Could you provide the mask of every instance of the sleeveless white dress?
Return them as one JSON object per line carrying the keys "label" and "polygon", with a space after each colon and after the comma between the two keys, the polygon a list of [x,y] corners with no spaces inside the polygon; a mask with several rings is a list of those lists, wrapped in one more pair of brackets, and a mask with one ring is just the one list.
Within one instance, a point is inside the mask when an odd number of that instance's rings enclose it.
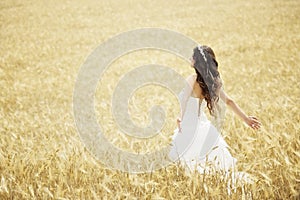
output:
{"label": "sleeveless white dress", "polygon": [[[170,159],[174,161],[178,161],[190,170],[191,172],[196,170],[201,173],[208,173],[209,169],[218,170],[223,170],[227,171],[234,167],[237,161],[229,152],[227,144],[220,133],[212,123],[207,118],[203,111],[206,106],[199,98],[190,96],[186,98],[184,116],[181,123],[181,133],[177,128],[174,132],[172,139],[172,144],[169,155]],[[180,95],[181,99],[183,94],[181,91]]]}

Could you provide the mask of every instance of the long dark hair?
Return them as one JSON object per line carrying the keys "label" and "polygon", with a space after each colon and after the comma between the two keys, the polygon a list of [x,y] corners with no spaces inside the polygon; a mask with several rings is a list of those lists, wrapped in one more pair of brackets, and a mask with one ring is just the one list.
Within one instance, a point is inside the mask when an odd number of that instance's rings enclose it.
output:
{"label": "long dark hair", "polygon": [[210,114],[214,116],[216,107],[216,104],[219,100],[219,96],[220,88],[222,87],[222,83],[219,72],[218,71],[218,63],[216,60],[215,54],[211,48],[207,46],[198,46],[193,49],[193,52],[194,66],[197,77],[196,81],[197,81],[202,90],[202,94],[207,103],[207,106],[209,110]]}

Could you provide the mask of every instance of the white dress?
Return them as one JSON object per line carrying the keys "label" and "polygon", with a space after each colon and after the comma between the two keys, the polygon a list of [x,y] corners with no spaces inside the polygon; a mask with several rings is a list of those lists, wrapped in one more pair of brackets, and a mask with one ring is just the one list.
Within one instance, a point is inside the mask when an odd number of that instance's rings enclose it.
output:
{"label": "white dress", "polygon": [[237,160],[233,157],[228,150],[228,146],[220,133],[208,119],[203,111],[206,106],[203,101],[198,98],[190,96],[191,90],[184,93],[184,89],[179,95],[181,104],[184,114],[181,124],[181,133],[177,128],[174,132],[172,139],[172,144],[169,156],[173,161],[178,161],[189,169],[190,172],[196,170],[201,173],[208,173],[208,169],[219,170],[223,170],[227,171],[231,168],[234,167]]}

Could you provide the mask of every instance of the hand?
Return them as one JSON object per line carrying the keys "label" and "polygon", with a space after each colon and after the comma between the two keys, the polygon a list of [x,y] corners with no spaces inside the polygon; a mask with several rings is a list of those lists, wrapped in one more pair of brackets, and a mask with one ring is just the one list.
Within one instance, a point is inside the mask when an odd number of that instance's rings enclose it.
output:
{"label": "hand", "polygon": [[177,120],[177,124],[179,132],[181,132],[182,131],[181,126],[181,118],[178,117]]}
{"label": "hand", "polygon": [[251,127],[252,129],[257,130],[261,127],[261,122],[259,122],[259,121],[256,117],[252,116],[248,116],[248,118],[246,120],[247,125]]}

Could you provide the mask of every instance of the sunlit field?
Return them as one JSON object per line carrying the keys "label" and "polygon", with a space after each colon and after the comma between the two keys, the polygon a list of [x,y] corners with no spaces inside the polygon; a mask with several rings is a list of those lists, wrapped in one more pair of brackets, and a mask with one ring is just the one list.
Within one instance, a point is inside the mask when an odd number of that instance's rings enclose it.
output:
{"label": "sunlit field", "polygon": [[[299,113],[300,81],[300,4],[299,0],[276,1],[270,0],[236,1],[232,0],[190,1],[153,0],[141,1],[136,0],[126,1],[63,1],[1,0],[0,6],[0,199],[299,199],[300,183],[300,117]],[[105,166],[86,149],[81,141],[74,121],[73,106],[73,91],[79,69],[93,50],[103,42],[122,32],[144,27],[153,27],[173,30],[212,47],[216,54],[225,90],[244,110],[247,114],[257,116],[264,126],[258,131],[253,131],[227,108],[222,134],[229,146],[231,154],[238,160],[237,170],[251,175],[252,183],[238,182],[232,185],[232,180],[217,173],[213,175],[186,174],[184,169],[175,163],[150,173],[134,174],[111,169]],[[136,139],[123,134],[114,121],[111,111],[111,98],[115,88],[121,77],[131,70],[141,65],[154,64],[169,66],[184,77],[194,73],[188,62],[168,52],[148,49],[129,53],[121,57],[111,64],[100,79],[95,94],[95,107],[98,123],[102,125],[104,134],[112,144],[125,151],[140,153],[153,151],[170,144],[173,131],[176,127],[176,118],[179,108],[176,96],[165,88],[153,84],[138,89],[129,100],[128,110],[134,123],[143,126],[149,124],[149,109],[156,104],[162,105],[166,113],[166,121],[161,133],[155,137],[147,140]]]}

